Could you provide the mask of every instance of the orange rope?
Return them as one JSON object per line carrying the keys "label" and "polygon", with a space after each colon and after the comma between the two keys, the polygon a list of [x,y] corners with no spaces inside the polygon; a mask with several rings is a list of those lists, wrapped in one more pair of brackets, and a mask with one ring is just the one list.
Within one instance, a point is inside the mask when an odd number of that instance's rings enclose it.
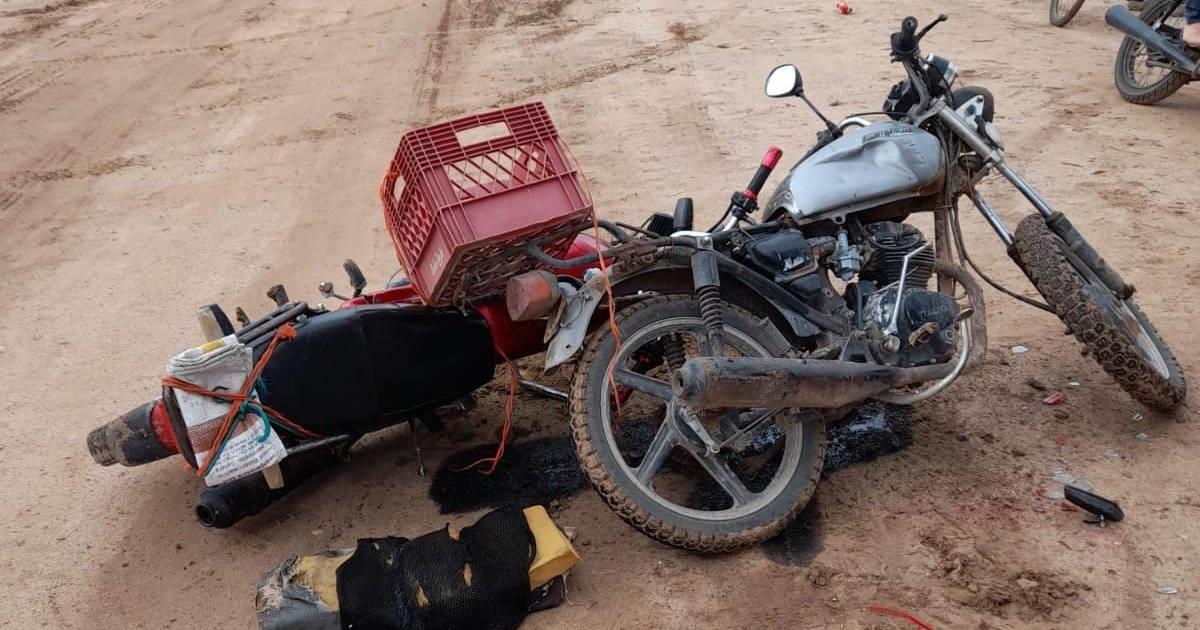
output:
{"label": "orange rope", "polygon": [[[500,442],[493,456],[479,459],[463,467],[454,469],[456,473],[474,469],[486,464],[488,468],[479,472],[484,475],[491,475],[496,469],[504,454],[511,430],[511,423],[520,376],[518,368],[498,345],[494,349],[504,360],[509,369],[510,377],[509,393],[505,406]],[[607,369],[607,376],[613,391],[613,395],[617,408],[617,417],[621,414],[621,403],[614,375],[616,360],[621,348],[621,335],[615,321],[616,313],[614,297],[603,250],[600,250],[598,260],[600,269],[604,279],[606,295],[608,299],[609,325],[614,338],[615,347],[613,358]],[[593,209],[591,217],[595,240],[598,247],[602,244],[598,220]],[[589,202],[592,200],[590,182],[580,169],[576,168],[576,173],[580,177]],[[578,165],[578,160],[568,146],[562,144],[573,161]]]}
{"label": "orange rope", "polygon": [[[162,381],[163,386],[224,401],[230,405],[219,429],[212,442],[207,450],[212,451],[215,446],[223,444],[232,429],[243,403],[252,399],[250,393],[266,365],[280,342],[296,338],[296,331],[290,322],[277,329],[273,338],[249,374],[238,392],[218,391],[207,389],[171,376],[163,376]],[[302,427],[268,406],[257,401],[258,406],[290,430],[304,437],[315,438],[320,436]],[[205,477],[216,458],[211,455],[197,471],[200,477]]]}
{"label": "orange rope", "polygon": [[[620,352],[622,344],[621,334],[616,324],[616,309],[614,297],[603,250],[599,250],[598,262],[604,281],[609,315],[608,324],[614,339],[614,350],[613,357],[608,364],[606,375],[612,390],[612,396],[616,406],[616,418],[621,417],[621,398],[618,393],[615,378],[616,359]],[[593,200],[589,180],[578,166],[579,162],[570,147],[562,144],[576,166],[576,172],[580,178],[589,202]],[[598,221],[594,208],[591,215],[594,238],[599,248],[602,243]]]}
{"label": "orange rope", "polygon": [[[612,397],[615,402],[616,410],[615,418],[619,419],[622,415],[621,404],[621,397],[618,392],[615,376],[615,371],[622,344],[621,335],[616,323],[616,311],[615,300],[603,253],[602,251],[598,261],[604,281],[605,291],[607,296],[608,324],[614,340],[614,349],[612,358],[607,367],[606,375],[612,390]],[[596,242],[601,244],[598,221],[593,211],[592,220]]]}
{"label": "orange rope", "polygon": [[495,453],[492,457],[481,458],[463,467],[454,469],[455,473],[477,468],[485,464],[489,465],[487,469],[479,471],[487,477],[495,471],[505,452],[506,446],[510,435],[512,414],[515,406],[515,397],[519,382],[519,370],[512,361],[499,346],[495,346],[495,350],[503,359],[509,369],[510,377],[509,395],[506,401],[500,441]]}
{"label": "orange rope", "polygon": [[933,630],[933,628],[909,613],[893,608],[881,605],[870,605],[869,610],[877,614],[897,617],[903,619],[912,623],[922,630]]}

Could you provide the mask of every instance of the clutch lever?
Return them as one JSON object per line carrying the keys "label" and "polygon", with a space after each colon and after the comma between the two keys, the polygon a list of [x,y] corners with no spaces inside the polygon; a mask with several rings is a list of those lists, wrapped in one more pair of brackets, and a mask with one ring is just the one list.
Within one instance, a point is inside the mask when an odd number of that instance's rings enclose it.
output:
{"label": "clutch lever", "polygon": [[934,27],[943,22],[948,20],[948,16],[944,13],[939,15],[936,19],[924,27],[916,36],[916,41],[919,43],[924,36]]}

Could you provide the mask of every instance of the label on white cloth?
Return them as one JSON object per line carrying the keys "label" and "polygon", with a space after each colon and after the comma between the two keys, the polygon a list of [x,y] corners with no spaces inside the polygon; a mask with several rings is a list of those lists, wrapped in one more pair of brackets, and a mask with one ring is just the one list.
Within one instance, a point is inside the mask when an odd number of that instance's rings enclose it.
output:
{"label": "label on white cloth", "polygon": [[[275,431],[269,428],[267,421],[256,412],[247,410],[242,419],[235,423],[219,455],[205,477],[206,485],[215,486],[244,477],[279,463],[286,455],[286,449]],[[203,388],[215,391],[239,392],[253,367],[253,351],[231,335],[198,347],[189,349],[172,358],[167,367],[168,374]],[[214,440],[229,408],[229,403],[210,397],[176,390],[176,396],[198,464],[203,467],[217,446]],[[257,394],[251,392],[251,400],[257,400]]]}

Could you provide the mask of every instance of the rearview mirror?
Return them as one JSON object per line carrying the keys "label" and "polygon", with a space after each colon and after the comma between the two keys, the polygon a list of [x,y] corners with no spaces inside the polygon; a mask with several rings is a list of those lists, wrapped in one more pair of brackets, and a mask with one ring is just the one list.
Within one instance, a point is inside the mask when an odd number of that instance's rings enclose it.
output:
{"label": "rearview mirror", "polygon": [[799,96],[803,94],[803,85],[800,71],[793,64],[785,64],[775,68],[769,73],[765,85],[765,93],[769,97]]}

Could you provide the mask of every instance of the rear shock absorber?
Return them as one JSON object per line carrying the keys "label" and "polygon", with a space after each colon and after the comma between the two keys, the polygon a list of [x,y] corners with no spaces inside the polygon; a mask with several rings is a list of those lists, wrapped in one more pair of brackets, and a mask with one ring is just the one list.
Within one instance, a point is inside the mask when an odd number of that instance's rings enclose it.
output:
{"label": "rear shock absorber", "polygon": [[710,356],[724,356],[724,346],[723,331],[724,327],[720,293],[720,287],[711,285],[699,288],[699,295],[701,314],[704,322],[710,348]]}
{"label": "rear shock absorber", "polygon": [[717,255],[710,251],[701,251],[693,256],[692,261],[693,283],[700,305],[701,316],[704,322],[710,356],[724,356],[724,328]]}

